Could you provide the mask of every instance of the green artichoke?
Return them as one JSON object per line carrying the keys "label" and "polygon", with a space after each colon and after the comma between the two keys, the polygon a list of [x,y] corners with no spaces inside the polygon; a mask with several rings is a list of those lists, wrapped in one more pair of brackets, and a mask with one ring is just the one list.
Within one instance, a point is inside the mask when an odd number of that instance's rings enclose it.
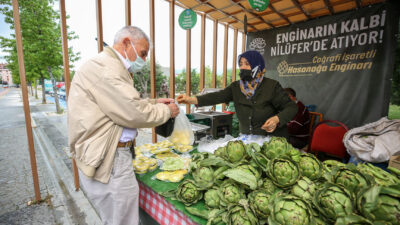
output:
{"label": "green artichoke", "polygon": [[373,180],[372,178],[367,175],[362,174],[364,173],[359,172],[354,164],[349,164],[345,166],[347,167],[337,167],[332,169],[330,179],[331,182],[337,184],[346,188],[352,192],[352,193],[356,193],[361,189],[364,187],[369,186]]}
{"label": "green artichoke", "polygon": [[197,167],[204,167],[213,166],[217,167],[226,166],[233,167],[233,164],[230,163],[225,160],[225,159],[218,156],[212,155],[210,155],[210,156],[201,160],[197,161]]}
{"label": "green artichoke", "polygon": [[325,222],[321,217],[317,216],[314,215],[314,221],[315,223],[313,224],[318,225],[326,225],[329,224]]}
{"label": "green artichoke", "polygon": [[188,206],[185,206],[185,209],[191,214],[208,220],[210,211],[206,209],[199,209],[196,207],[190,206],[192,207]]}
{"label": "green artichoke", "polygon": [[332,169],[336,167],[344,167],[347,165],[336,160],[326,160],[322,162],[324,168],[326,172],[331,172]]}
{"label": "green artichoke", "polygon": [[259,225],[259,223],[258,218],[257,218],[249,207],[248,203],[246,199],[242,199],[237,203],[239,204],[234,204],[229,207],[228,212],[226,216],[227,224],[230,225]]}
{"label": "green artichoke", "polygon": [[207,225],[216,225],[225,224],[225,222],[223,221],[226,217],[227,211],[226,209],[211,209],[208,214],[208,218]]}
{"label": "green artichoke", "polygon": [[201,167],[200,162],[205,160],[214,155],[211,154],[206,152],[203,152],[199,153],[193,153],[192,158],[192,160],[190,164],[189,171],[193,171],[200,167]]}
{"label": "green artichoke", "polygon": [[280,193],[278,193],[272,197],[273,201],[271,201],[269,205],[270,211],[270,215],[268,219],[268,225],[284,225],[288,224],[292,225],[305,225],[314,224],[313,212],[309,204],[305,201],[296,196],[291,195],[287,195]]}
{"label": "green artichoke", "polygon": [[188,206],[192,205],[198,202],[203,197],[203,193],[195,183],[195,181],[188,179],[186,179],[180,184],[178,186],[175,193],[175,199],[176,199]]}
{"label": "green artichoke", "polygon": [[246,148],[243,142],[241,141],[231,141],[227,143],[226,150],[225,149],[226,154],[225,156],[228,161],[232,163],[236,163],[239,162],[247,156],[246,149]]}
{"label": "green artichoke", "polygon": [[267,219],[270,213],[268,206],[271,198],[271,194],[266,191],[262,189],[251,192],[248,196],[248,199],[250,203],[250,207],[254,212],[257,217],[261,219]]}
{"label": "green artichoke", "polygon": [[[252,190],[254,190],[259,186],[259,182],[257,181],[263,181],[261,179],[257,179],[256,175],[254,174],[252,170],[256,170],[252,166],[248,165],[244,165],[241,167],[233,168],[234,169],[229,169],[224,172],[223,171],[223,175],[239,183],[244,185]],[[243,168],[243,166],[248,167],[253,169],[249,169]]]}
{"label": "green artichoke", "polygon": [[288,151],[286,155],[290,158],[297,163],[299,163],[301,159],[301,152],[289,144]]}
{"label": "green artichoke", "polygon": [[282,190],[276,186],[271,179],[267,178],[264,178],[262,187],[261,188],[265,190],[267,193],[274,194],[276,192]]}
{"label": "green artichoke", "polygon": [[302,175],[307,177],[311,180],[315,180],[320,178],[321,177],[323,172],[323,168],[321,163],[314,155],[306,153],[302,154],[301,153],[301,158],[299,163],[298,165],[302,174]]}
{"label": "green artichoke", "polygon": [[297,181],[300,177],[300,172],[298,167],[296,163],[290,159],[282,157],[283,158],[276,158],[269,161],[268,165],[268,169],[267,173],[268,177],[272,180],[275,185],[282,188],[288,188],[296,183]]}
{"label": "green artichoke", "polygon": [[210,167],[200,167],[196,169],[192,172],[192,174],[193,178],[196,183],[196,185],[200,188],[204,190],[209,188],[213,186],[214,182],[214,170]]}
{"label": "green artichoke", "polygon": [[246,148],[247,150],[251,150],[253,152],[261,152],[261,146],[260,146],[256,143],[248,143],[250,144],[246,144]]}
{"label": "green artichoke", "polygon": [[192,163],[196,163],[205,159],[209,158],[209,157],[213,156],[213,155],[207,152],[196,152],[198,153],[193,153],[192,158]]}
{"label": "green artichoke", "polygon": [[318,211],[311,202],[312,213],[313,213],[315,225],[326,225],[330,223],[327,223],[325,217],[324,219],[323,215],[318,212]]}
{"label": "green artichoke", "polygon": [[268,158],[266,158],[266,156],[261,153],[261,147],[256,143],[252,143],[247,145],[246,146],[246,151],[247,153],[251,158],[250,164],[255,167],[257,167],[264,171],[268,170],[267,169]]}
{"label": "green artichoke", "polygon": [[220,147],[215,150],[214,155],[225,159],[226,157],[226,146],[224,147]]}
{"label": "green artichoke", "polygon": [[223,206],[227,206],[230,204],[238,203],[240,199],[244,199],[246,197],[245,194],[244,190],[234,181],[229,179],[227,179],[220,185],[218,195],[219,193],[220,201],[220,205]]}
{"label": "green artichoke", "polygon": [[312,201],[312,197],[314,194],[316,190],[316,186],[314,182],[312,181],[307,177],[302,177],[301,179],[297,181],[297,184],[293,185],[291,189],[291,194],[292,194],[308,202],[310,202]]}
{"label": "green artichoke", "polygon": [[266,156],[258,152],[256,152],[251,156],[254,158],[252,158],[256,165],[263,171],[267,171],[268,158],[266,158]]}
{"label": "green artichoke", "polygon": [[395,176],[397,176],[398,179],[400,179],[400,169],[398,169],[394,167],[388,166],[387,169],[388,170]]}
{"label": "green artichoke", "polygon": [[209,190],[204,193],[204,197],[205,205],[209,208],[217,208],[221,205],[220,204],[219,190],[214,188]]}
{"label": "green artichoke", "polygon": [[281,137],[271,137],[270,141],[268,142],[264,142],[262,148],[262,150],[265,156],[269,159],[273,159],[281,155],[286,155],[288,151],[289,145],[289,144],[286,139],[287,138]]}
{"label": "green artichoke", "polygon": [[345,217],[341,217],[337,219],[335,225],[373,225],[373,223],[365,218],[356,214],[350,214]]}
{"label": "green artichoke", "polygon": [[400,183],[395,185],[387,186],[382,186],[374,185],[370,187],[363,189],[358,193],[357,202],[357,206],[362,215],[374,222],[377,221],[390,224],[396,225],[400,225]]}
{"label": "green artichoke", "polygon": [[226,176],[222,173],[231,167],[226,166],[222,166],[218,168],[214,171],[214,184],[215,184],[219,185],[222,181],[221,180]]}
{"label": "green artichoke", "polygon": [[374,181],[378,184],[384,186],[388,186],[398,184],[400,183],[400,179],[397,178],[397,177],[390,173],[384,170],[369,163],[360,163],[357,165],[357,169],[361,172],[365,174],[367,174],[374,178]]}
{"label": "green artichoke", "polygon": [[287,142],[286,138],[282,137],[272,137],[269,142],[264,142],[263,146],[262,147],[262,151],[264,154],[268,159],[272,159],[283,156],[287,156],[288,157],[297,163],[300,159],[300,152]]}
{"label": "green artichoke", "polygon": [[346,216],[352,213],[355,209],[351,193],[347,190],[335,184],[330,183],[326,183],[322,188],[317,190],[313,198],[313,204],[322,215],[332,222],[335,222],[337,218]]}

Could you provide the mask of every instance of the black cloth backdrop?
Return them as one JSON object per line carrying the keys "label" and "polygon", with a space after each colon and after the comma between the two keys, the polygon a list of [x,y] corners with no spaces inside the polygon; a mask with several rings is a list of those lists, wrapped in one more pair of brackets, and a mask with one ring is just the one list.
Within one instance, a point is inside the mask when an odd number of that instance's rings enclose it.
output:
{"label": "black cloth backdrop", "polygon": [[388,110],[391,90],[391,80],[394,67],[394,62],[396,42],[396,36],[398,29],[398,9],[388,2],[352,11],[316,19],[283,27],[247,34],[247,50],[258,50],[263,56],[266,63],[266,76],[279,81],[283,87],[292,87],[297,93],[297,98],[306,105],[312,104],[316,106],[316,112],[322,112],[325,119],[337,120],[342,122],[350,128],[360,126],[366,123],[375,121],[388,114]]}

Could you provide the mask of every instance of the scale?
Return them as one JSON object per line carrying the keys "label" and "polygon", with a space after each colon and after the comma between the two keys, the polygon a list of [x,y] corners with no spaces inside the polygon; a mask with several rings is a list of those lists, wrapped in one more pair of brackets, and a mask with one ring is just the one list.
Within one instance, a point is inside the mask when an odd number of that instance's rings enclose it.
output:
{"label": "scale", "polygon": [[[198,133],[197,136],[200,137],[199,139],[195,138],[195,140],[199,140],[202,137],[209,135],[216,139],[232,133],[232,114],[223,113],[223,112],[212,111],[210,107],[201,107],[196,109],[196,111],[190,114],[190,120],[192,123],[192,127],[197,126],[197,133],[193,127],[194,134]],[[218,91],[223,89],[213,88],[205,88],[201,91],[200,95],[204,94]]]}

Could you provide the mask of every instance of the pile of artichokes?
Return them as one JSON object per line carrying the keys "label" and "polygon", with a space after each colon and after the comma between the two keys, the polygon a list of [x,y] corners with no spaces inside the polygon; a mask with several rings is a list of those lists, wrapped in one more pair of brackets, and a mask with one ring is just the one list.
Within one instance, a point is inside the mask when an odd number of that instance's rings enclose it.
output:
{"label": "pile of artichokes", "polygon": [[[400,179],[396,175],[369,164],[345,164],[332,160],[321,162],[313,154],[301,153],[290,145],[284,138],[273,137],[261,146],[254,143],[246,145],[240,141],[229,142],[226,147],[218,148],[214,154],[204,153],[194,153],[191,168],[191,177],[183,181],[176,190],[163,193],[164,196],[179,200],[186,205],[188,212],[207,219],[209,224],[247,225],[276,224],[299,224],[303,225],[336,224],[340,225],[355,224],[400,224]],[[197,201],[204,201],[207,210],[199,210],[196,206]]]}

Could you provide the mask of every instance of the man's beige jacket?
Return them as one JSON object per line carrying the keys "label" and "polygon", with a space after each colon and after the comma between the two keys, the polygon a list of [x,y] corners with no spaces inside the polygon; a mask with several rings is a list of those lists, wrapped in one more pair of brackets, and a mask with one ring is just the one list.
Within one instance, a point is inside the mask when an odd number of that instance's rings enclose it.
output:
{"label": "man's beige jacket", "polygon": [[87,177],[97,180],[103,183],[108,183],[112,170],[116,148],[124,127],[129,128],[141,128],[157,126],[166,122],[170,117],[171,113],[167,105],[158,103],[153,99],[140,99],[139,93],[133,86],[133,80],[129,73],[117,55],[112,48],[108,47],[103,51],[93,58],[83,64],[75,73],[70,89],[68,101],[68,130],[70,151],[75,159],[78,167]]}

